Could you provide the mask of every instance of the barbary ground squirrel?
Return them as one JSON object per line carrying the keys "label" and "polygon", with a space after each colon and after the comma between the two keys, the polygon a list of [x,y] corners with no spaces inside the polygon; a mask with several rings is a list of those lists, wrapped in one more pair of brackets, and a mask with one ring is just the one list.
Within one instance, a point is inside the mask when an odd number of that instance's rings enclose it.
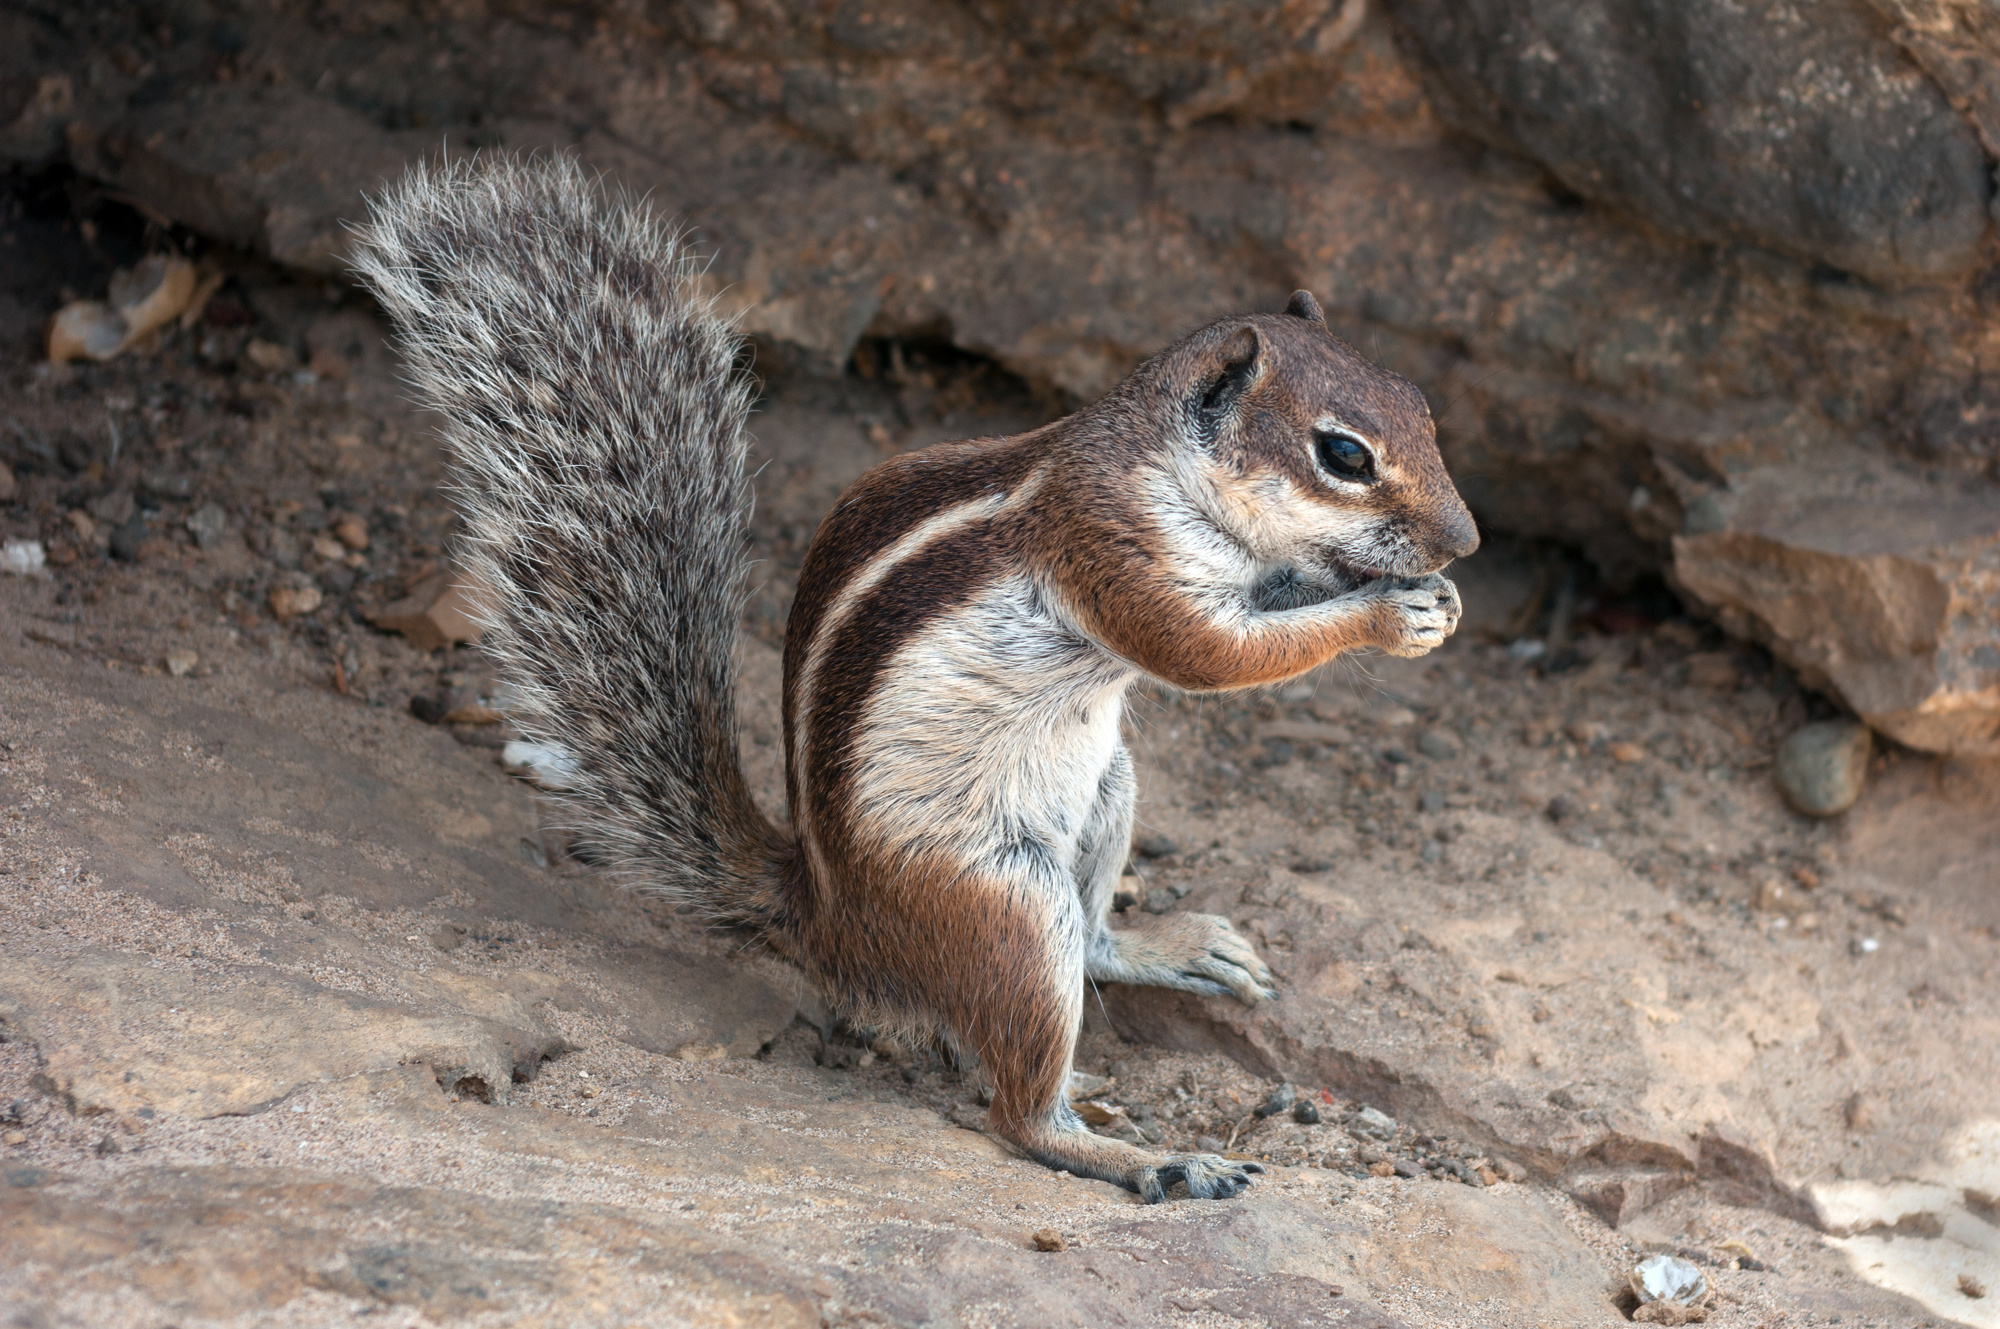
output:
{"label": "barbary ground squirrel", "polygon": [[1151,357],[1097,404],[1028,434],[938,445],[882,463],[854,483],[817,528],[787,628],[783,698],[790,828],[775,826],[755,808],[738,763],[732,657],[743,600],[746,420],[753,398],[738,338],[701,295],[688,249],[639,206],[610,202],[574,161],[491,158],[414,171],[375,204],[356,266],[394,320],[420,398],[443,417],[468,572],[489,590],[485,647],[514,692],[513,718],[528,737],[559,755],[561,798],[599,856],[724,922],[752,929],[854,1021],[973,1053],[993,1084],[990,1129],[1047,1166],[1124,1185],[1147,1199],[1235,1196],[1259,1167],[1210,1155],[1163,1157],[1088,1131],[1065,1094],[1088,981],[1141,983],[1256,1002],[1273,996],[1268,968],[1222,917],[1184,913],[1111,927],[1110,900],[1128,855],[1136,786],[1120,727],[1124,693],[1141,676],[1197,692],[1274,684],[1359,647],[1417,656],[1441,644],[1459,618],[1458,594],[1438,570],[1477,547],[1476,529],[1441,462],[1424,397],[1335,338],[1307,292],[1281,313],[1220,319]]}

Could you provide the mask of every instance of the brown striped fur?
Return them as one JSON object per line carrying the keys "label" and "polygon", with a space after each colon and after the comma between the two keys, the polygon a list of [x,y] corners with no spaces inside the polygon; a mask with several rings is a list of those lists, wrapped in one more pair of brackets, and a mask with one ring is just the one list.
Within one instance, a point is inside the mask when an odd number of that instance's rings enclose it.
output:
{"label": "brown striped fur", "polygon": [[758,816],[737,770],[730,648],[745,507],[742,427],[748,404],[730,335],[710,311],[676,242],[637,208],[607,207],[571,162],[523,163],[498,158],[413,177],[378,205],[360,266],[396,321],[424,399],[444,415],[471,564],[494,591],[486,640],[518,697],[523,732],[558,757],[550,779],[587,835],[621,867],[764,936],[855,1019],[948,1041],[977,1059],[993,1083],[992,1129],[1047,1165],[1124,1184],[1150,1200],[1239,1194],[1257,1168],[1207,1155],[1163,1158],[1089,1132],[1065,1094],[1086,983],[1125,980],[1256,1002],[1276,995],[1255,949],[1219,917],[1183,914],[1112,928],[1109,904],[1130,844],[1135,782],[1120,732],[1124,692],[1141,676],[1200,691],[1274,683],[1359,647],[1421,655],[1455,626],[1457,596],[1439,570],[1477,545],[1472,524],[1440,462],[1423,397],[1331,336],[1311,296],[1299,292],[1284,314],[1223,319],[1154,356],[1097,405],[1028,435],[948,444],[886,462],[856,483],[821,524],[803,568],[787,637],[784,699],[790,832]]}
{"label": "brown striped fur", "polygon": [[[1224,920],[1194,914],[1113,931],[1107,906],[1129,843],[1132,782],[1116,723],[1123,688],[1142,674],[1193,690],[1243,687],[1286,679],[1360,646],[1417,654],[1440,641],[1457,616],[1456,595],[1436,571],[1477,544],[1469,518],[1441,465],[1424,399],[1406,382],[1371,366],[1330,335],[1305,296],[1286,315],[1225,320],[1153,358],[1100,404],[1030,435],[947,445],[892,460],[861,478],[826,518],[805,563],[787,643],[786,716],[792,815],[810,864],[797,951],[825,957],[824,979],[878,1019],[944,1032],[977,1055],[995,1084],[994,1128],[1052,1166],[1122,1182],[1153,1198],[1177,1177],[1195,1194],[1234,1193],[1248,1177],[1217,1159],[1161,1161],[1089,1133],[1069,1112],[1064,1093],[1085,979],[1154,982],[1262,1000],[1269,972]],[[1344,486],[1316,468],[1310,438],[1330,416],[1376,447],[1373,483]],[[1285,570],[1306,604],[1260,613],[1256,592]],[[1242,381],[1218,411],[1202,412],[1216,382],[1235,371]]]}

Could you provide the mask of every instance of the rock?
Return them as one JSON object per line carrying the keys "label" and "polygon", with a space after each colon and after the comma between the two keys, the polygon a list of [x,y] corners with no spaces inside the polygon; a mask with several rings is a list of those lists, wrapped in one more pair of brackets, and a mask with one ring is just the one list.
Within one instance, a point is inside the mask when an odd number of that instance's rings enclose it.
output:
{"label": "rock", "polygon": [[1075,1099],[1072,1104],[1079,1118],[1092,1126],[1104,1126],[1122,1122],[1125,1118],[1124,1113],[1119,1109],[1096,1102],[1083,1099]]}
{"label": "rock", "polygon": [[1397,1128],[1395,1119],[1370,1106],[1363,1106],[1350,1116],[1347,1123],[1350,1130],[1356,1134],[1383,1140],[1393,1137]]}
{"label": "rock", "polygon": [[1179,846],[1175,840],[1165,835],[1157,833],[1147,833],[1135,839],[1133,848],[1138,854],[1149,859],[1156,859],[1170,856],[1179,852]]}
{"label": "rock", "polygon": [[1439,0],[1391,0],[1390,10],[1445,89],[1443,104],[1477,133],[1523,151],[1584,197],[1600,199],[1661,228],[1704,239],[1741,236],[1880,281],[1924,281],[1963,275],[1988,224],[1986,162],[1978,137],[1936,86],[1896,47],[1880,18],[1859,4],[1822,0],[1783,13],[1716,0],[1669,6],[1638,0],[1600,10],[1508,0],[1448,5]]}
{"label": "rock", "polygon": [[110,531],[107,545],[112,556],[124,562],[138,562],[144,556],[144,548],[151,536],[151,527],[148,514],[134,511],[131,516]]}
{"label": "rock", "polygon": [[40,540],[7,540],[0,548],[0,570],[11,575],[29,577],[46,576],[47,553]]}
{"label": "rock", "polygon": [[108,303],[122,318],[127,328],[127,346],[132,345],[154,330],[181,317],[190,306],[199,284],[195,265],[174,254],[154,254],[131,268],[118,270],[109,281]]}
{"label": "rock", "polygon": [[323,593],[317,585],[301,578],[274,586],[269,592],[268,602],[274,616],[281,622],[319,610],[323,600]]}
{"label": "rock", "polygon": [[108,360],[127,350],[156,329],[182,315],[196,292],[197,282],[194,265],[176,255],[154,255],[130,269],[121,269],[111,278],[108,302],[77,301],[65,306],[51,323],[47,347],[49,360],[56,363],[77,359]]}
{"label": "rock", "polygon": [[[211,54],[199,32],[171,36],[147,81],[75,76],[102,50],[163,40],[130,16],[102,29],[44,27],[22,48],[21,109],[0,150],[34,164],[60,145],[83,174],[211,238],[332,275],[364,194],[449,140],[523,149],[568,148],[700,234],[726,307],[771,355],[837,374],[868,338],[943,337],[1031,382],[1088,398],[1182,329],[1228,310],[1275,307],[1295,285],[1318,289],[1339,328],[1456,408],[1443,445],[1482,524],[1582,545],[1614,582],[1675,562],[1674,537],[1722,533],[1740,474],[1778,460],[1828,478],[1914,461],[1991,508],[1990,436],[2000,394],[1976,356],[1987,322],[1969,262],[1988,224],[1980,137],[2000,128],[1992,35],[1960,9],[1896,0],[1813,0],[1798,23],[1708,0],[1684,12],[1626,0],[1612,25],[1525,0],[1398,0],[1404,47],[1380,7],[1096,9],[1069,16],[1005,7],[988,21],[899,24],[889,46],[825,10],[712,10],[730,21],[644,23],[625,41],[580,48],[551,29],[531,39],[484,11],[431,11],[388,0],[382,24],[328,46],[320,28],[285,9],[242,18],[245,43],[289,69],[315,63],[327,80],[187,80]],[[1984,713],[1976,621],[1943,654],[1938,707]],[[410,53],[424,47],[505,50],[506,76],[426,68]],[[1978,620],[1993,598],[1975,575],[1943,575]],[[1863,485],[1830,505],[1865,526],[1874,510]],[[1699,247],[1662,239],[1657,227],[1742,238]],[[1439,111],[1502,146],[1469,153]],[[1077,102],[1090,103],[1057,126],[1028,107]],[[408,87],[427,88],[426,111],[400,110]],[[1817,96],[1815,79],[1851,80],[1842,96]]]}
{"label": "rock", "polygon": [[1141,907],[1145,913],[1158,915],[1167,913],[1172,909],[1176,898],[1171,891],[1160,887],[1152,887],[1147,890]]}
{"label": "rock", "polygon": [[2000,1276],[2000,1254],[1992,1246],[1993,1159],[2000,1132],[1989,1119],[1967,1123],[1939,1142],[1938,1147],[1894,1181],[1831,1180],[1811,1187],[1814,1216],[1827,1241],[1866,1281],[1909,1295],[1933,1315],[1949,1322],[1978,1324],[1980,1309],[1966,1304],[1980,1299]]}
{"label": "rock", "polygon": [[298,363],[296,354],[289,348],[261,338],[253,338],[245,345],[244,355],[253,367],[268,373],[274,373],[288,371],[296,368]]}
{"label": "rock", "polygon": [[[359,1308],[446,1324],[545,1324],[548,1306],[590,1306],[596,1320],[766,1325],[794,1329],[859,1318],[886,1324],[962,1323],[1003,1304],[1022,1325],[1171,1323],[1190,1302],[1239,1324],[1339,1324],[1394,1329],[1406,1322],[1381,1306],[1420,1288],[1493,1323],[1589,1324],[1605,1318],[1605,1265],[1536,1199],[1440,1187],[1372,1190],[1361,1204],[1340,1203],[1339,1178],[1314,1172],[1251,1203],[1205,1206],[1140,1206],[1109,1186],[1050,1173],[927,1111],[892,1103],[824,1100],[831,1073],[799,1083],[704,1070],[612,1088],[632,1106],[616,1130],[563,1110],[448,1100],[421,1067],[407,1066],[312,1088],[291,1100],[299,1108],[193,1127],[197,1158],[7,1170],[0,1215],[18,1270],[9,1297],[17,1315],[55,1320],[90,1289],[116,1289],[124,1306],[179,1323],[247,1318],[301,1323],[331,1300],[343,1321]],[[617,1203],[576,1192],[576,1173],[618,1178]],[[788,1212],[780,1226],[753,1221],[759,1210]]]}
{"label": "rock", "polygon": [[1799,811],[1813,816],[1835,816],[1852,806],[1864,789],[1873,736],[1867,726],[1851,720],[1834,720],[1811,724],[1793,732],[1778,746],[1774,775],[1788,802]]}
{"label": "rock", "polygon": [[86,506],[89,515],[98,521],[113,526],[118,526],[130,520],[137,511],[136,500],[131,490],[122,487],[110,491],[90,501]]}
{"label": "rock", "polygon": [[185,677],[194,671],[200,660],[198,653],[188,648],[167,652],[163,661],[168,672],[173,678]]}
{"label": "rock", "polygon": [[197,546],[205,552],[219,548],[230,534],[231,524],[227,511],[217,503],[211,501],[203,504],[185,519],[185,527],[195,539]]}
{"label": "rock", "polygon": [[1449,760],[1457,757],[1460,749],[1458,743],[1449,736],[1438,730],[1427,730],[1418,736],[1416,746],[1423,755],[1438,760]]}
{"label": "rock", "polygon": [[59,311],[50,324],[47,340],[47,356],[50,361],[57,364],[78,359],[107,360],[117,355],[126,343],[129,329],[123,318],[102,301],[74,301]]}
{"label": "rock", "polygon": [[1764,642],[1809,684],[1840,696],[1866,724],[1908,747],[1979,758],[2000,755],[2000,585],[2000,504],[1986,488],[1941,481],[1838,453],[1814,462],[1759,468],[1732,479],[1723,529],[1673,537],[1674,573],[1679,583],[1731,631]]}
{"label": "rock", "polygon": [[463,980],[457,990],[470,1004],[512,1017],[497,1020],[460,1011],[434,1013],[328,988],[294,976],[252,972],[225,975],[221,982],[195,981],[110,955],[84,953],[55,967],[31,958],[14,958],[0,982],[0,1020],[38,1048],[51,1086],[76,1112],[201,1118],[261,1111],[302,1085],[416,1061],[429,1065],[448,1092],[463,1081],[484,1099],[503,1102],[515,1081],[533,1079],[543,1059],[562,1049],[562,1039],[519,1006]]}
{"label": "rock", "polygon": [[367,550],[370,542],[367,523],[359,517],[351,514],[338,518],[332,525],[333,534],[347,549],[358,552]]}
{"label": "rock", "polygon": [[380,630],[402,633],[417,650],[434,651],[458,643],[477,641],[481,631],[476,620],[476,590],[460,572],[437,573],[412,589],[409,595],[377,611],[369,620]]}
{"label": "rock", "polygon": [[603,983],[606,1013],[621,1024],[620,1040],[634,1047],[690,1061],[752,1057],[790,1024],[799,1010],[797,978],[768,961],[726,960],[691,952],[649,948],[621,948],[608,957]]}
{"label": "rock", "polygon": [[[1371,1105],[1344,1123],[1359,1140],[1397,1141],[1398,1127],[1473,1142],[1571,1190],[1611,1222],[1624,1222],[1691,1183],[1787,1215],[1802,1212],[1802,1187],[1828,1166],[1817,1144],[1836,1131],[1850,1175],[1891,1175],[1964,1113],[1929,1104],[1991,1103],[2000,1065],[1991,1048],[1932,1019],[1916,1045],[1873,1024],[1866,994],[1888,984],[1914,989],[1939,962],[1909,947],[1878,944],[1864,983],[1840,948],[1869,939],[1864,918],[1805,940],[1794,927],[1777,936],[1704,909],[1665,929],[1627,918],[1660,919],[1660,885],[1589,843],[1587,806],[1560,824],[1521,816],[1512,797],[1502,807],[1461,809],[1462,843],[1513,843],[1533,871],[1501,870],[1493,903],[1468,911],[1430,872],[1410,870],[1417,845],[1373,857],[1348,853],[1337,877],[1294,877],[1295,902],[1258,906],[1259,930],[1286,943],[1270,953],[1282,973],[1280,1000],[1255,1007],[1109,984],[1100,991],[1112,1028],[1134,1040],[1227,1056],[1262,1079],[1328,1087],[1333,1096]],[[1957,860],[1979,861],[1977,828],[1991,814],[1969,783],[1956,806],[1925,793],[1914,762],[1911,780],[1849,811],[1849,832],[1867,852],[1840,871],[1884,882],[1925,878],[1964,894],[1961,915],[1990,893]],[[1837,1130],[1853,1084],[1812,1073],[1831,1029],[1860,1057],[1919,1058],[1923,1080],[1950,1084],[1933,1095],[1900,1091],[1897,1117],[1863,1136]],[[1238,914],[1239,883],[1200,882],[1183,908]],[[1698,993],[1673,985],[1697,936],[1712,985]],[[1925,858],[1918,825],[1958,846],[1949,857]],[[1794,946],[1818,957],[1807,972],[1784,957]],[[1180,793],[1162,779],[1153,798]]]}
{"label": "rock", "polygon": [[1257,1118],[1266,1118],[1282,1112],[1291,1107],[1298,1099],[1298,1092],[1295,1085],[1286,1082],[1274,1090],[1265,1101],[1252,1111]]}
{"label": "rock", "polygon": [[1631,1218],[1692,1184],[1695,1179],[1691,1169],[1648,1167],[1642,1165],[1610,1168],[1585,1167],[1566,1174],[1563,1179],[1564,1188],[1570,1196],[1613,1228],[1621,1227]]}
{"label": "rock", "polygon": [[1290,1115],[1293,1121],[1301,1125],[1315,1125],[1320,1123],[1322,1118],[1318,1106],[1309,1099],[1302,1099],[1293,1105]]}
{"label": "rock", "polygon": [[91,174],[142,196],[147,206],[207,236],[266,254],[282,263],[329,275],[338,275],[347,239],[339,224],[365,218],[362,193],[399,174],[404,165],[438,146],[437,134],[386,131],[341,102],[311,94],[292,81],[275,85],[241,81],[207,89],[200,100],[153,102],[136,111],[111,110],[101,118],[73,119],[67,136],[71,158]]}

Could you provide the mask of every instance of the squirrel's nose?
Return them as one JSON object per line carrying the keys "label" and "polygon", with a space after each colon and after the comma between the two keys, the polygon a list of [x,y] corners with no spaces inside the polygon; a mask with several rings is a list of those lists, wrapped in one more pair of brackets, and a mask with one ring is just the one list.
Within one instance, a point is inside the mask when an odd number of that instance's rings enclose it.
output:
{"label": "squirrel's nose", "polygon": [[1441,563],[1467,557],[1479,548],[1481,541],[1477,526],[1469,510],[1459,501],[1455,511],[1448,515],[1443,523],[1433,546]]}
{"label": "squirrel's nose", "polygon": [[1480,547],[1480,527],[1464,504],[1458,504],[1458,516],[1452,519],[1452,533],[1450,537],[1450,550],[1453,558],[1462,558]]}

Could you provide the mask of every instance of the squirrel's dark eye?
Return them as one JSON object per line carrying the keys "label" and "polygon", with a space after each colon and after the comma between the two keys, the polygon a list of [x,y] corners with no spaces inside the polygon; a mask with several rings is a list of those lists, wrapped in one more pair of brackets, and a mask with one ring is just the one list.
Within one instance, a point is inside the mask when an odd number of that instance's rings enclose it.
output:
{"label": "squirrel's dark eye", "polygon": [[1373,454],[1364,444],[1351,435],[1341,432],[1323,432],[1315,435],[1317,457],[1320,464],[1328,473],[1346,479],[1358,481],[1369,481],[1375,478],[1375,467]]}

